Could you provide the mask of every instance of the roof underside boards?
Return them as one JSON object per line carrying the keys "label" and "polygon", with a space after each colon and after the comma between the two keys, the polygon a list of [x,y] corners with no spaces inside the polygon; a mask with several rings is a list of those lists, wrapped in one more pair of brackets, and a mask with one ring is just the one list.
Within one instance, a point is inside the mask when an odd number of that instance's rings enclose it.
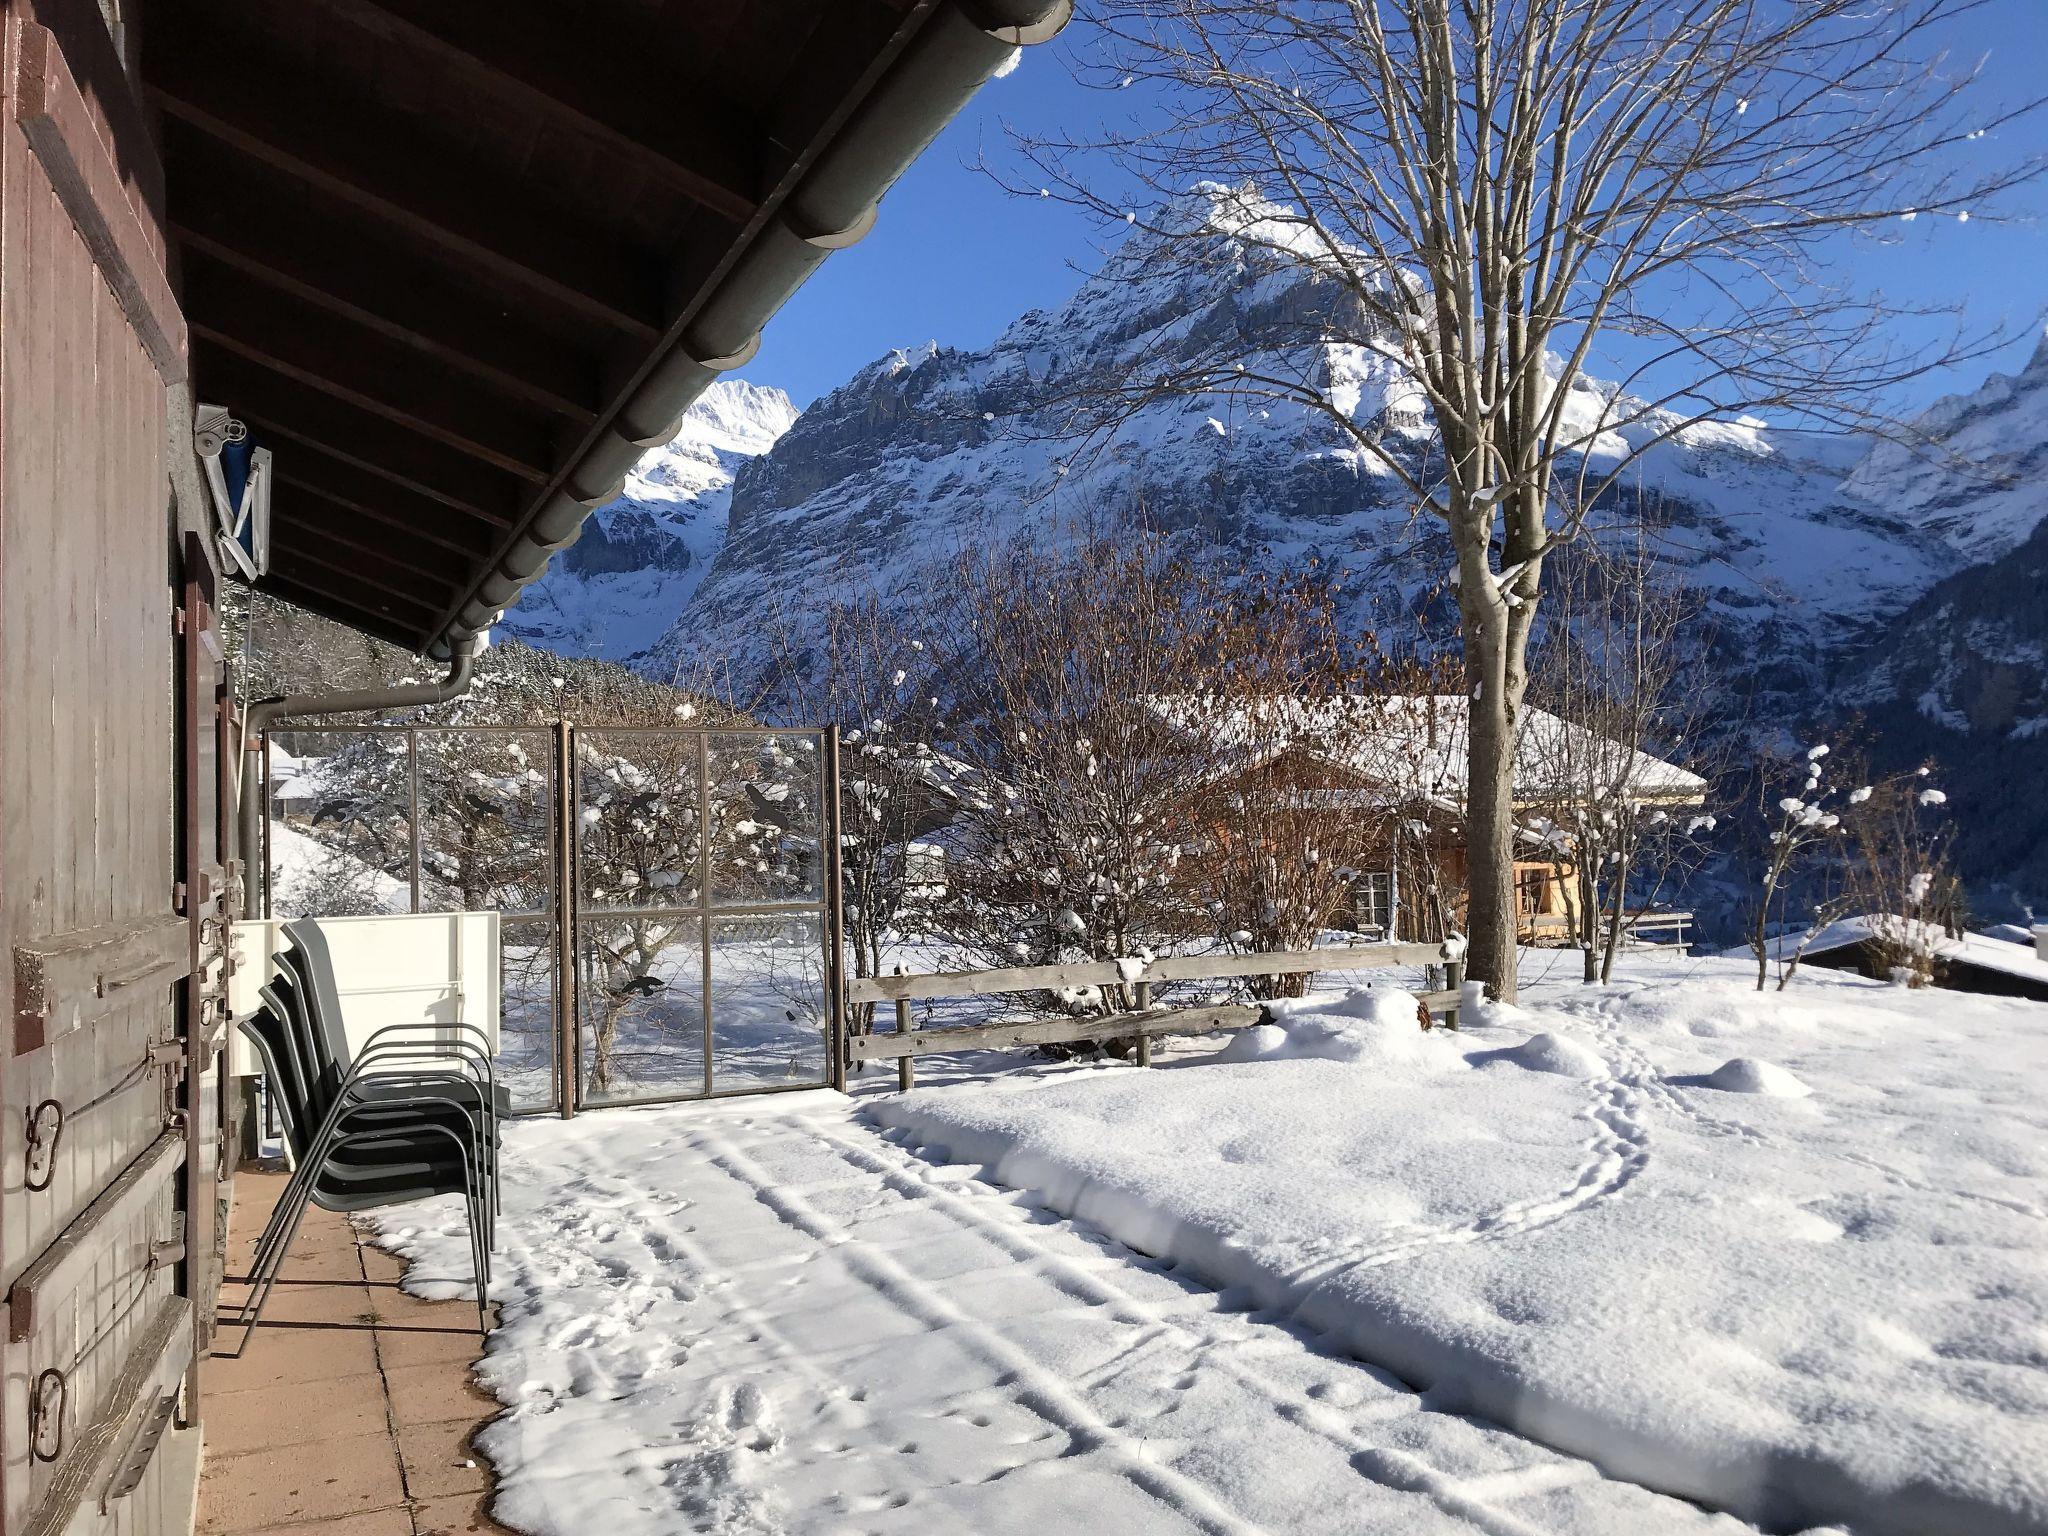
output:
{"label": "roof underside boards", "polygon": [[1070,0],[580,0],[576,6],[505,5],[491,0],[153,0],[139,65],[165,158],[165,202],[199,398],[228,407],[275,454],[271,573],[262,584],[289,599],[414,650],[438,651],[489,623],[714,376],[749,356],[761,325],[829,252],[865,234],[881,194],[1013,48],[1048,38],[1067,18]]}

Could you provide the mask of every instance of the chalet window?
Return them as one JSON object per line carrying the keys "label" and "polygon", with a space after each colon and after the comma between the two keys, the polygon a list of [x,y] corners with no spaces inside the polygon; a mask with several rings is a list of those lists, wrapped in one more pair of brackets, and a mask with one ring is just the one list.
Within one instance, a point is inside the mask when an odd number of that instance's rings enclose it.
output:
{"label": "chalet window", "polygon": [[1376,932],[1382,935],[1390,934],[1393,914],[1393,878],[1390,871],[1360,873],[1352,888],[1355,926],[1359,932]]}

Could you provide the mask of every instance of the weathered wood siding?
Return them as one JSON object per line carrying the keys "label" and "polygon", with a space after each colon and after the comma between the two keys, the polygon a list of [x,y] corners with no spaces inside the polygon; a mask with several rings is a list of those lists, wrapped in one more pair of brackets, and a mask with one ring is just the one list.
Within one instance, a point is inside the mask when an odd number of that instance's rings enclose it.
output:
{"label": "weathered wood siding", "polygon": [[176,894],[180,788],[174,607],[177,566],[166,464],[166,388],[183,377],[183,335],[164,270],[150,156],[114,44],[95,6],[59,0],[15,0],[5,18],[5,112],[0,114],[0,1290],[6,1293],[0,1438],[0,1531],[181,1529],[183,1496],[152,1462],[124,1494],[112,1471],[162,1418],[153,1411],[180,1388],[194,1343],[190,1280],[182,1260],[188,1138],[179,1121],[183,982],[192,965]]}

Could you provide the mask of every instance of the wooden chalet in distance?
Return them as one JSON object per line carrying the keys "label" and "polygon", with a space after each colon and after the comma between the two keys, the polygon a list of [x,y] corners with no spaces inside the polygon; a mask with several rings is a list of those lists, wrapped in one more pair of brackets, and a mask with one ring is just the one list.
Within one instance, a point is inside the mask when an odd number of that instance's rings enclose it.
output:
{"label": "wooden chalet in distance", "polygon": [[[1466,873],[1461,818],[1466,786],[1468,702],[1461,694],[1392,699],[1361,697],[1327,701],[1309,710],[1225,710],[1168,697],[1153,705],[1170,722],[1198,719],[1219,738],[1221,767],[1203,794],[1220,803],[1255,772],[1265,786],[1278,782],[1326,804],[1351,805],[1385,831],[1379,858],[1369,856],[1354,881],[1349,923],[1362,934],[1402,941],[1436,938],[1439,919],[1461,929]],[[1607,741],[1546,711],[1529,707],[1517,747],[1513,780],[1517,810],[1533,820],[1574,800],[1575,766],[1596,762],[1606,773],[1600,781],[1628,785],[1630,798],[1675,811],[1703,804],[1706,780],[1673,764]],[[1528,832],[1516,869],[1518,927],[1526,943],[1560,942],[1575,932],[1579,916],[1578,883],[1564,834]],[[1424,912],[1419,896],[1425,884],[1442,894],[1444,914]]]}
{"label": "wooden chalet in distance", "polygon": [[[715,376],[748,360],[764,322],[831,252],[863,238],[888,187],[993,71],[1065,22],[1068,0],[586,0],[574,6],[406,0],[6,0],[0,124],[0,1145],[0,1280],[7,1320],[0,1422],[0,1536],[190,1528],[231,1161],[225,928],[248,898],[254,748],[269,720],[446,699],[466,686],[473,643]],[[294,603],[449,665],[444,684],[240,706],[228,691],[217,608],[223,579],[239,571]]]}

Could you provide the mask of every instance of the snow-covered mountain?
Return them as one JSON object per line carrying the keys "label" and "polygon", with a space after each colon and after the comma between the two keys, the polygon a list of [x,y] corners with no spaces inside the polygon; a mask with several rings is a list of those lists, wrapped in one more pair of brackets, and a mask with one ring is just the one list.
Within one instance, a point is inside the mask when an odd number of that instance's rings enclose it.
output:
{"label": "snow-covered mountain", "polygon": [[797,418],[797,410],[783,390],[734,379],[715,381],[685,415],[673,439],[645,455],[629,477],[622,495],[593,514],[577,542],[552,560],[546,573],[505,616],[503,627],[518,638],[562,653],[620,660],[647,649],[681,614],[724,541],[730,491],[736,471],[747,461],[768,451]]}
{"label": "snow-covered mountain", "polygon": [[[1058,308],[1021,315],[989,348],[970,352],[929,344],[884,356],[797,417],[779,392],[723,384],[509,620],[515,632],[558,649],[621,657],[663,679],[718,658],[742,690],[766,670],[769,627],[802,624],[836,588],[915,584],[952,551],[1021,531],[1052,538],[1085,522],[1144,521],[1199,558],[1295,565],[1312,557],[1362,574],[1350,590],[1409,603],[1438,584],[1453,562],[1441,526],[1415,513],[1398,481],[1324,417],[1300,406],[1214,396],[1156,399],[1092,435],[1078,436],[1074,381],[1164,375],[1212,354],[1220,337],[1273,334],[1275,320],[1323,313],[1342,296],[1298,267],[1274,270],[1220,223],[1210,263],[1164,265],[1136,234]],[[1721,639],[1717,678],[1731,721],[1796,732],[1853,707],[1880,723],[1894,750],[1967,760],[1988,781],[2011,758],[2048,750],[2048,621],[2040,595],[2047,570],[2048,341],[2026,369],[1932,408],[1915,446],[1816,435],[1753,421],[1693,428],[1644,452],[1625,483],[1656,509],[1667,559],[1707,597]],[[1408,463],[1426,466],[1438,442],[1399,361],[1362,347],[1312,344],[1248,360],[1254,370],[1313,378]],[[2031,869],[2029,889],[2048,899],[2048,808],[2039,827],[2005,842],[1986,866],[1994,875]],[[1612,386],[1574,378],[1574,411],[1591,421]],[[1592,446],[1595,461],[1617,448],[1611,435]]]}
{"label": "snow-covered mountain", "polygon": [[[989,348],[971,353],[929,345],[885,356],[811,407],[771,452],[744,468],[733,489],[726,542],[681,619],[649,652],[648,664],[665,671],[694,654],[760,659],[762,615],[814,603],[835,585],[916,581],[935,556],[1012,532],[1136,518],[1179,539],[1192,554],[1288,564],[1314,557],[1371,575],[1354,590],[1427,591],[1452,565],[1445,533],[1415,511],[1399,481],[1325,417],[1303,406],[1214,395],[1156,400],[1085,440],[1077,440],[1073,381],[1167,374],[1196,364],[1224,334],[1272,334],[1274,321],[1343,302],[1336,288],[1294,267],[1276,271],[1221,232],[1210,264],[1164,266],[1138,234],[1058,309],[1024,314]],[[1697,427],[1644,453],[1627,483],[1657,501],[1669,557],[1708,594],[1748,685],[1774,702],[1821,696],[1830,664],[1872,626],[1982,555],[1978,519],[1924,476],[1921,462],[1865,463],[1869,443],[1744,423]],[[1315,379],[1358,420],[1379,422],[1391,452],[1416,465],[1436,453],[1436,438],[1398,361],[1358,346],[1317,344],[1250,361],[1253,368]],[[2048,423],[2048,363],[2002,385],[2005,416],[2032,409]],[[2001,430],[1972,402],[1945,402],[1943,422],[1963,451]],[[2024,536],[2025,500],[1985,484],[1978,490],[1999,497],[2008,544]],[[1591,421],[1611,386],[1573,379],[1576,413]],[[1649,437],[1665,424],[1648,418],[1622,435]],[[1618,448],[1612,433],[1592,447],[1595,460]]]}

